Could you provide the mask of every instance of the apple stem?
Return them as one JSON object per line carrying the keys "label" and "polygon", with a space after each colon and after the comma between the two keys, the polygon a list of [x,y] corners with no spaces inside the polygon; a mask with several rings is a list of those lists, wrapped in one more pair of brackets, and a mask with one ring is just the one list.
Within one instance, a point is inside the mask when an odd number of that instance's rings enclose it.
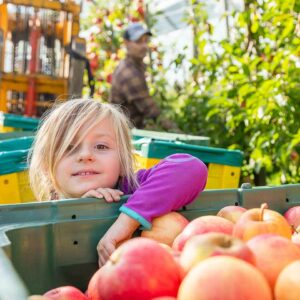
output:
{"label": "apple stem", "polygon": [[226,248],[229,248],[232,244],[231,238],[229,236],[225,238],[224,241],[223,245],[222,246]]}
{"label": "apple stem", "polygon": [[260,208],[260,221],[264,220],[263,219],[264,210],[268,208],[268,207],[267,203],[263,203]]}

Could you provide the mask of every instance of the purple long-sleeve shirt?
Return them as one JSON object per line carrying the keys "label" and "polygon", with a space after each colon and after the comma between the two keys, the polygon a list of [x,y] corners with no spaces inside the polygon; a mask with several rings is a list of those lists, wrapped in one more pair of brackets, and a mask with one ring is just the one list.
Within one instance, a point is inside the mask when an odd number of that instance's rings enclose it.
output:
{"label": "purple long-sleeve shirt", "polygon": [[201,160],[188,154],[174,154],[165,158],[152,168],[139,170],[137,173],[137,180],[140,186],[135,189],[130,189],[127,181],[119,188],[126,194],[133,194],[125,204],[121,206],[120,211],[139,221],[143,227],[149,229],[151,228],[151,222],[154,217],[157,217],[169,212],[177,210],[193,201],[197,196],[205,187],[207,179],[207,167]]}

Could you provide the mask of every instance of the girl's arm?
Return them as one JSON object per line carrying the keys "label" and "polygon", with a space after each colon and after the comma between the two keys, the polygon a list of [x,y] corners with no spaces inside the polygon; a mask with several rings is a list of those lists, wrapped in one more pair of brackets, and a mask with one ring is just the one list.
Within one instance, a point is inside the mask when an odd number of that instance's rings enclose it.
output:
{"label": "girl's arm", "polygon": [[207,180],[207,168],[203,162],[193,156],[186,154],[176,154],[168,157],[152,168],[148,170],[142,170],[138,175],[140,186],[133,193],[126,203],[120,209],[121,213],[117,220],[109,229],[99,243],[97,248],[99,256],[99,264],[100,268],[104,264],[115,249],[118,244],[130,238],[136,229],[141,225],[145,228],[151,229],[151,222],[154,217],[160,216],[171,211],[177,210],[193,201],[204,188]]}
{"label": "girl's arm", "polygon": [[151,229],[151,223],[153,218],[178,209],[192,202],[205,187],[207,179],[207,167],[202,161],[188,154],[175,154],[168,157],[152,168],[146,171],[144,175],[140,177],[140,186],[119,210],[136,220],[147,229]]}
{"label": "girl's arm", "polygon": [[109,258],[112,253],[116,248],[119,244],[126,240],[131,238],[132,235],[135,231],[140,225],[140,223],[134,219],[125,214],[121,213],[117,219],[114,223],[108,230],[99,242],[97,246],[98,256],[99,254],[99,260],[98,262],[100,267],[105,264],[105,263]]}

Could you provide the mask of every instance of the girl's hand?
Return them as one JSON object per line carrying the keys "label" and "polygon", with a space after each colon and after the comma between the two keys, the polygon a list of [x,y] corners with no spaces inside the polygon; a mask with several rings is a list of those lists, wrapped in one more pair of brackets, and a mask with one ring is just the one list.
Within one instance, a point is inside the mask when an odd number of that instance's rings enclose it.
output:
{"label": "girl's hand", "polygon": [[106,188],[99,188],[97,189],[91,190],[84,194],[81,198],[93,197],[98,198],[104,198],[106,202],[110,203],[113,202],[117,202],[120,200],[120,196],[124,194],[122,191],[116,189]]}
{"label": "girl's hand", "polygon": [[103,266],[120,243],[126,240],[130,239],[135,230],[140,226],[139,222],[123,213],[121,213],[118,218],[115,222],[108,230],[103,237],[99,242],[97,246],[97,249],[99,257],[98,264],[99,262],[99,267]]}

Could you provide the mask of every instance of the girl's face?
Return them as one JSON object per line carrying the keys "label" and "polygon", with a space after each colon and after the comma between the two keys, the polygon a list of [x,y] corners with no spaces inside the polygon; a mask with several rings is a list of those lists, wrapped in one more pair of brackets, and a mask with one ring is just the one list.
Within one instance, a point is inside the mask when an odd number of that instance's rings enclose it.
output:
{"label": "girl's face", "polygon": [[81,142],[75,147],[72,145],[68,145],[71,152],[67,152],[59,162],[55,171],[56,180],[59,187],[62,192],[64,197],[78,198],[90,190],[100,188],[114,188],[121,173],[121,166],[119,158],[116,137],[110,119],[107,118],[102,120],[82,137],[86,127],[83,126],[76,137],[76,140],[81,139]]}

